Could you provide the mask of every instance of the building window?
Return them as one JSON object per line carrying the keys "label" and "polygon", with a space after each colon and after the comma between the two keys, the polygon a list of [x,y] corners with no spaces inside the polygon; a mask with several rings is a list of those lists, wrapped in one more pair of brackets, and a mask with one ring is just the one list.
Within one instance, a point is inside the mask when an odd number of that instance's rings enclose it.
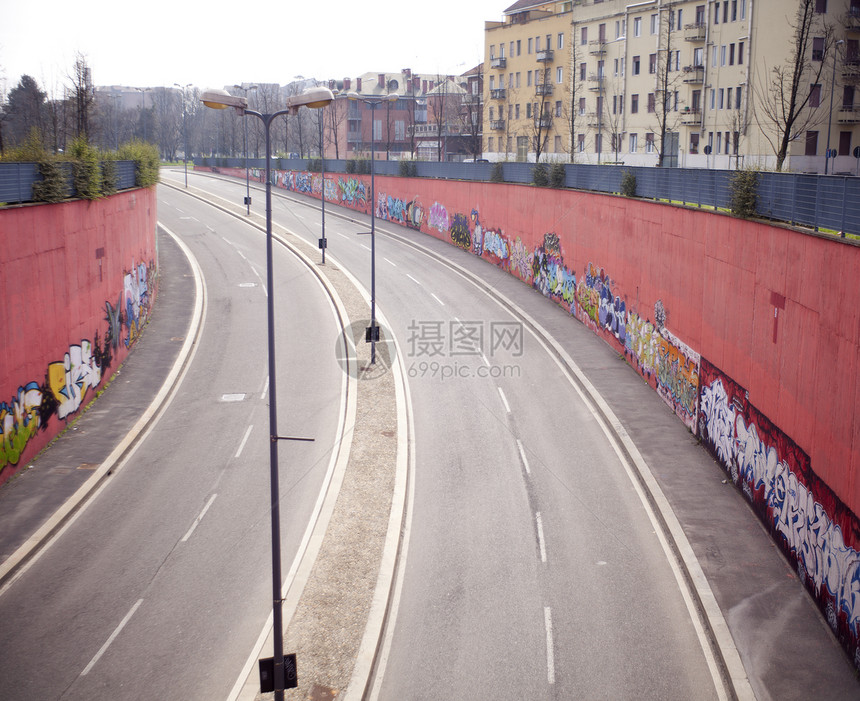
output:
{"label": "building window", "polygon": [[654,113],[656,109],[656,102],[654,93],[648,93],[647,100],[647,109],[648,113]]}
{"label": "building window", "polygon": [[637,17],[633,19],[634,37],[641,37],[641,23],[642,17]]}
{"label": "building window", "polygon": [[395,120],[395,141],[405,141],[405,122],[402,120]]}
{"label": "building window", "polygon": [[588,27],[584,26],[581,29],[581,45],[587,45],[587,28]]}
{"label": "building window", "polygon": [[599,133],[595,135],[595,152],[599,153],[602,152],[602,135],[603,134]]}
{"label": "building window", "polygon": [[717,108],[721,110],[724,108],[724,89],[719,87],[718,92],[718,106]]}
{"label": "building window", "polygon": [[512,40],[509,47],[510,57],[514,58],[515,52],[515,42]]}
{"label": "building window", "polygon": [[697,133],[692,133],[690,137],[690,141],[689,154],[698,154],[699,141],[700,135]]}
{"label": "building window", "polygon": [[716,148],[714,153],[717,154],[721,153],[722,147],[722,132],[716,132]]}
{"label": "building window", "polygon": [[586,111],[586,98],[582,97],[580,98],[579,99],[579,115],[585,115]]}
{"label": "building window", "polygon": [[640,75],[640,56],[634,56],[632,60],[632,75]]}
{"label": "building window", "polygon": [[556,101],[555,106],[555,116],[557,117],[561,117],[562,115],[562,102],[560,101]]}
{"label": "building window", "polygon": [[639,99],[639,94],[631,94],[631,113],[638,113]]}
{"label": "building window", "polygon": [[629,136],[629,153],[636,153],[638,144],[638,134],[632,132]]}
{"label": "building window", "polygon": [[714,24],[719,24],[720,18],[720,2],[715,2],[714,7]]}
{"label": "building window", "polygon": [[742,86],[737,86],[735,93],[735,109],[741,110],[742,96]]}
{"label": "building window", "polygon": [[556,80],[557,84],[559,84],[563,83],[563,68],[558,66],[557,71]]}
{"label": "building window", "polygon": [[495,57],[495,45],[490,45],[490,58],[492,61]]}
{"label": "building window", "polygon": [[744,61],[744,42],[742,41],[738,43],[737,61],[739,65],[742,65]]}
{"label": "building window", "polygon": [[527,73],[527,86],[531,86],[532,84],[532,72],[530,69]]}
{"label": "building window", "polygon": [[560,135],[554,135],[554,152],[558,153],[562,152],[562,143]]}
{"label": "building window", "polygon": [[585,64],[584,62],[580,64],[580,81],[583,82],[586,80],[586,62]]}
{"label": "building window", "polygon": [[514,116],[515,114],[515,119],[519,120],[520,118],[520,105],[519,103],[515,105]]}
{"label": "building window", "polygon": [[819,14],[825,14],[827,11],[827,0],[815,0],[815,12]]}
{"label": "building window", "polygon": [[517,40],[516,42],[517,50],[517,56],[521,55],[521,40]]}
{"label": "building window", "polygon": [[712,88],[710,90],[710,95],[709,108],[712,110],[716,109],[715,108],[715,100],[716,90]]}
{"label": "building window", "polygon": [[725,67],[726,63],[726,45],[722,45],[720,48],[720,65]]}
{"label": "building window", "polygon": [[656,52],[649,55],[649,74],[656,74],[657,66],[657,56]]}
{"label": "building window", "polygon": [[737,20],[737,0],[732,0],[731,9],[731,19],[733,22]]}
{"label": "building window", "polygon": [[732,93],[733,89],[730,87],[731,88],[727,88],[726,105],[727,110],[732,108]]}
{"label": "building window", "polygon": [[529,37],[528,42],[527,54],[532,54],[533,50],[533,39]]}
{"label": "building window", "polygon": [[735,45],[736,44],[733,43],[729,44],[729,65],[734,65],[735,55]]}
{"label": "building window", "polygon": [[521,74],[522,73],[518,72],[516,73],[516,77],[515,84],[518,89],[521,85]]}
{"label": "building window", "polygon": [[822,36],[813,38],[812,59],[814,61],[822,61],[824,56],[825,40]]}
{"label": "building window", "polygon": [[583,153],[585,150],[585,134],[581,133],[577,135],[577,148],[578,152]]}
{"label": "building window", "polygon": [[740,132],[736,131],[733,134],[733,151],[734,155],[738,155],[739,149]]}
{"label": "building window", "polygon": [[564,33],[558,33],[557,38],[557,49],[559,50],[563,49],[564,45]]}
{"label": "building window", "polygon": [[818,131],[806,131],[805,155],[810,156],[816,156],[818,148]]}
{"label": "building window", "polygon": [[725,154],[729,156],[730,148],[730,134],[727,130],[727,132],[725,132]]}
{"label": "building window", "polygon": [[494,150],[494,137],[488,137],[488,149],[487,147],[488,152],[493,152]]}
{"label": "building window", "polygon": [[645,149],[646,153],[650,154],[655,152],[654,137],[654,133],[646,133],[646,141],[645,139],[646,148]]}
{"label": "building window", "polygon": [[531,118],[532,114],[532,102],[531,104],[530,102],[526,104],[526,119]]}
{"label": "building window", "polygon": [[651,14],[650,19],[650,35],[657,35],[659,27],[659,15],[655,13],[656,14]]}
{"label": "building window", "polygon": [[852,131],[841,131],[839,137],[838,155],[843,156],[847,156],[851,154]]}
{"label": "building window", "polygon": [[813,84],[810,90],[809,107],[816,108],[820,106],[821,96],[821,84]]}

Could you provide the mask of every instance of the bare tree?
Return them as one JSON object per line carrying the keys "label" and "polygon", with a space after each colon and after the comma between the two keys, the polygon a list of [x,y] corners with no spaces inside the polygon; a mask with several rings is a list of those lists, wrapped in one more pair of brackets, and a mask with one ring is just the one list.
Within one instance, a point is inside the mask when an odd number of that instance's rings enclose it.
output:
{"label": "bare tree", "polygon": [[569,160],[572,164],[575,160],[576,146],[576,132],[579,114],[578,101],[585,87],[584,82],[581,78],[579,70],[579,55],[575,38],[572,34],[570,44],[568,55],[568,80],[569,90],[568,99],[562,103],[562,116],[568,137],[568,148]]}
{"label": "bare tree", "polygon": [[463,85],[465,92],[462,100],[458,117],[460,133],[464,136],[465,145],[472,157],[476,159],[482,155],[482,125],[483,121],[482,108],[483,78],[482,66],[479,66],[477,72],[468,77]]}
{"label": "bare tree", "polygon": [[799,0],[794,20],[789,24],[792,28],[791,51],[786,61],[761,75],[755,89],[757,97],[756,119],[776,155],[776,170],[781,172],[791,143],[824,119],[823,111],[807,109],[817,86],[820,91],[822,71],[833,50],[835,39],[833,27],[825,22],[822,15],[816,12],[816,0]]}
{"label": "bare tree", "polygon": [[340,139],[341,131],[346,118],[348,103],[346,99],[335,99],[322,111],[325,113],[326,123],[325,127],[326,143],[334,146],[335,158],[339,160]]}
{"label": "bare tree", "polygon": [[545,152],[553,122],[553,117],[551,110],[553,87],[550,74],[551,68],[547,66],[539,71],[535,70],[535,91],[537,99],[532,105],[532,116],[526,115],[529,120],[527,130],[531,147],[535,154],[535,163],[540,162],[541,155]]}
{"label": "bare tree", "polygon": [[72,83],[72,93],[73,97],[76,128],[76,135],[82,135],[89,140],[90,120],[90,111],[94,101],[94,92],[91,71],[85,55],[78,51],[73,67],[73,72],[69,77]]}

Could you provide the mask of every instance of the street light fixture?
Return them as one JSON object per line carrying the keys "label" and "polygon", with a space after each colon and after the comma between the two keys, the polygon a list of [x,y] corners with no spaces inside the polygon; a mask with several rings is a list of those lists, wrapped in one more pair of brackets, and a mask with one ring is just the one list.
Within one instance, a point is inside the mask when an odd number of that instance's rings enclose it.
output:
{"label": "street light fixture", "polygon": [[277,445],[279,440],[306,440],[278,436],[277,426],[277,399],[276,386],[274,293],[271,180],[271,142],[270,127],[275,117],[298,112],[299,107],[320,108],[330,103],[334,96],[328,88],[318,87],[288,98],[286,108],[267,115],[247,108],[247,97],[231,96],[226,90],[212,90],[202,93],[201,100],[205,106],[216,109],[234,108],[242,114],[255,116],[262,121],[265,133],[266,185],[266,235],[268,362],[269,386],[270,474],[272,553],[273,629],[274,645],[274,691],[276,701],[284,701],[285,675],[283,644],[281,554],[280,537],[280,502]]}
{"label": "street light fixture", "polygon": [[[246,175],[246,193],[245,202],[247,209],[246,214],[250,216],[250,208],[251,200],[250,193],[248,159],[247,132],[247,120],[243,120],[244,130],[243,140],[244,156]],[[256,85],[252,85],[246,88],[237,84],[232,87],[238,90],[242,90],[247,100],[247,93],[252,90],[256,91],[259,87]]]}
{"label": "street light fixture", "polygon": [[835,41],[832,75],[829,111],[825,165],[825,175],[828,175],[828,168],[830,157],[830,143],[832,120],[833,96],[835,89],[835,76],[836,64],[838,56],[838,47],[844,43],[844,40],[839,40]]}
{"label": "street light fixture", "polygon": [[371,342],[371,364],[375,364],[376,358],[376,345],[380,337],[379,328],[376,323],[375,268],[375,181],[374,177],[375,171],[375,138],[374,119],[375,107],[381,104],[395,102],[399,97],[398,93],[392,93],[382,97],[375,98],[363,96],[355,92],[348,92],[349,100],[361,101],[370,106],[371,110],[371,236],[371,325],[366,331],[366,342]]}
{"label": "street light fixture", "polygon": [[183,133],[184,147],[183,158],[185,174],[185,187],[188,188],[188,177],[187,179],[188,172],[187,168],[188,148],[187,132],[186,111],[186,97],[185,93],[186,89],[192,86],[192,84],[188,84],[184,87],[174,82],[174,86],[180,88],[182,95],[183,117]]}

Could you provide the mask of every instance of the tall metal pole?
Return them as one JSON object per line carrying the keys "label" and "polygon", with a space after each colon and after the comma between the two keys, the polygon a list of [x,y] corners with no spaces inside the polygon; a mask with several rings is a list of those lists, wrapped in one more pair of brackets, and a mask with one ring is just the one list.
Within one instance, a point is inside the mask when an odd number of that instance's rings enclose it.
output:
{"label": "tall metal pole", "polygon": [[378,333],[376,322],[375,307],[375,213],[375,206],[376,202],[375,193],[375,135],[374,124],[375,106],[379,103],[376,101],[367,103],[371,106],[371,364],[375,364],[376,358],[376,344]]}
{"label": "tall metal pole", "polygon": [[318,112],[319,117],[320,147],[320,154],[322,181],[321,186],[321,211],[322,239],[321,237],[322,264],[325,264],[325,254],[327,242],[325,234],[325,205],[326,201],[325,184],[325,157],[323,140],[324,128],[323,130],[324,110]]}
{"label": "tall metal pole", "polygon": [[246,214],[250,216],[250,205],[251,201],[250,194],[250,186],[248,160],[247,135],[247,120],[243,120],[244,124],[243,146],[244,150],[244,156],[246,175],[246,208],[247,206]]}

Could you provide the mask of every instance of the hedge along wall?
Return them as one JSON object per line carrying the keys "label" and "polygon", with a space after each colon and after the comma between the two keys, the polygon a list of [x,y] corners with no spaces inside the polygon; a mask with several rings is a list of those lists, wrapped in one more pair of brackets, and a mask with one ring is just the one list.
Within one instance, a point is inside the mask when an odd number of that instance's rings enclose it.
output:
{"label": "hedge along wall", "polygon": [[[544,293],[624,355],[711,452],[741,489],[793,564],[856,665],[860,668],[860,523],[857,518],[860,501],[860,308],[860,248],[835,240],[703,211],[591,193],[540,189],[529,186],[381,177],[376,178],[376,216],[432,235],[478,255]],[[327,201],[370,213],[370,176],[328,174],[325,183]],[[320,174],[277,171],[276,185],[319,197],[322,185]],[[219,169],[222,173],[244,177],[244,169]]]}
{"label": "hedge along wall", "polygon": [[0,484],[6,481],[75,418],[122,363],[146,320],[156,294],[157,266],[156,233],[156,190],[152,188],[131,190],[95,201],[80,200],[0,209],[0,337],[3,350],[0,360]]}

